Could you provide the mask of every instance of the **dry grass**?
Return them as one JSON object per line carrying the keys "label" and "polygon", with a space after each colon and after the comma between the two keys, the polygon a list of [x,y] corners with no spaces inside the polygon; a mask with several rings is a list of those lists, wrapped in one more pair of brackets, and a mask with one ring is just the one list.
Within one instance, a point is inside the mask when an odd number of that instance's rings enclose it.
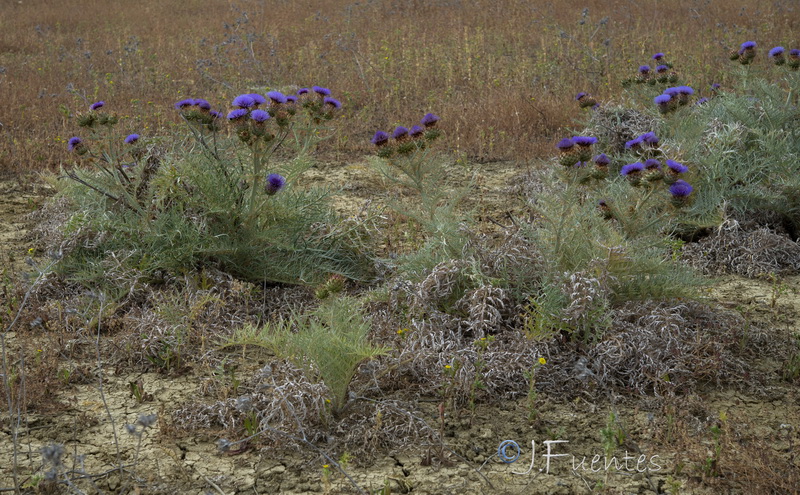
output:
{"label": "dry grass", "polygon": [[740,0],[697,2],[568,1],[557,3],[514,0],[476,0],[468,2],[380,0],[372,3],[337,0],[277,2],[246,0],[239,2],[147,1],[108,8],[106,1],[66,0],[62,2],[5,2],[0,9],[0,102],[0,171],[36,170],[56,166],[64,159],[65,141],[79,130],[67,115],[85,109],[92,101],[104,99],[112,110],[127,117],[124,130],[150,135],[167,133],[177,119],[170,104],[184,97],[205,97],[223,107],[238,93],[269,87],[283,89],[314,84],[328,86],[345,102],[346,116],[338,122],[341,133],[329,150],[362,153],[375,129],[413,123],[427,110],[438,113],[451,140],[450,147],[475,159],[526,158],[549,149],[556,133],[579,113],[572,95],[586,90],[607,101],[619,92],[619,83],[657,51],[663,51],[680,66],[683,77],[698,87],[724,81],[725,54],[744,40],[756,39],[762,47],[772,43],[796,46],[798,27],[795,3],[788,0],[758,5]]}

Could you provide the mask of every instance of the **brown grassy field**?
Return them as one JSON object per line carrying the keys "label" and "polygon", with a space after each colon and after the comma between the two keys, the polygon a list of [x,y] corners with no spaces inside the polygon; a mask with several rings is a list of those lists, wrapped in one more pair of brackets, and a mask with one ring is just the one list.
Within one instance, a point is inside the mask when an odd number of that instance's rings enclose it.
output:
{"label": "brown grassy field", "polygon": [[694,1],[571,1],[557,2],[506,0],[440,1],[245,1],[241,2],[145,1],[110,7],[107,2],[90,0],[4,2],[0,7],[0,171],[23,171],[57,167],[64,155],[65,141],[79,129],[69,116],[97,100],[106,100],[109,109],[127,117],[128,131],[151,135],[163,133],[178,119],[171,105],[183,97],[204,97],[223,109],[237,93],[315,84],[330,87],[345,104],[345,118],[338,119],[338,140],[327,149],[337,151],[339,160],[366,147],[373,131],[415,121],[429,110],[441,114],[453,150],[475,160],[529,158],[550,149],[556,133],[579,115],[572,96],[586,90],[607,101],[616,97],[620,83],[658,51],[665,52],[697,89],[724,80],[725,55],[745,39],[758,38],[758,42],[796,44],[798,29],[796,2]]}

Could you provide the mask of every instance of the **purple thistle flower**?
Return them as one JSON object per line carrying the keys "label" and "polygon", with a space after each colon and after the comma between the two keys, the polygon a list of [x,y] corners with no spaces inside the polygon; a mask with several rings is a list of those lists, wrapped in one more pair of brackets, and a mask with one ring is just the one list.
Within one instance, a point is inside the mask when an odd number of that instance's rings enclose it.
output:
{"label": "purple thistle flower", "polygon": [[585,146],[587,147],[592,145],[597,142],[597,138],[593,137],[581,136],[572,136],[572,140],[576,145],[581,146]]}
{"label": "purple thistle flower", "polygon": [[652,147],[656,147],[659,143],[659,139],[655,134],[654,132],[648,132],[640,136],[643,142],[651,146]]}
{"label": "purple thistle flower", "polygon": [[335,109],[338,109],[342,107],[341,103],[337,100],[331,97],[324,97],[323,99],[323,103],[331,106]]}
{"label": "purple thistle flower", "polygon": [[402,126],[398,126],[393,132],[392,136],[395,140],[399,140],[408,136],[408,130],[407,128]]}
{"label": "purple thistle flower", "polygon": [[776,46],[769,51],[769,57],[773,57],[772,58],[783,55],[785,51],[785,49],[784,48],[780,46]]}
{"label": "purple thistle flower", "polygon": [[623,166],[621,170],[620,175],[624,176],[628,176],[635,175],[643,171],[645,167],[641,162],[639,162],[628,164]]}
{"label": "purple thistle flower", "polygon": [[304,95],[309,94],[310,90],[307,88],[302,88],[297,91],[297,95],[299,96],[303,96]]}
{"label": "purple thistle flower", "polygon": [[253,106],[256,107],[267,103],[267,101],[265,97],[259,94],[250,94],[246,95],[253,99],[254,103]]}
{"label": "purple thistle flower", "polygon": [[179,101],[173,106],[177,109],[184,109],[188,107],[193,106],[195,103],[194,99],[185,99],[180,101]]}
{"label": "purple thistle flower", "polygon": [[203,110],[207,111],[211,109],[211,105],[210,104],[207,100],[203,99],[195,99],[194,101],[195,105],[199,107],[202,111]]}
{"label": "purple thistle flower", "polygon": [[379,147],[384,145],[388,142],[389,138],[388,134],[384,132],[379,130],[375,134],[371,140],[372,144],[373,144]]}
{"label": "purple thistle flower", "polygon": [[287,95],[286,97],[287,103],[296,103],[298,99],[298,97],[294,95]]}
{"label": "purple thistle flower", "polygon": [[671,88],[666,88],[663,93],[667,95],[673,96],[673,97],[681,93],[680,89],[677,87],[669,87]]}
{"label": "purple thistle flower", "polygon": [[710,87],[712,91],[716,91],[720,89],[721,87],[722,86],[718,83],[712,83]]}
{"label": "purple thistle flower", "polygon": [[667,72],[669,69],[670,68],[666,65],[658,65],[656,68],[656,72],[660,74],[663,73]]}
{"label": "purple thistle flower", "polygon": [[710,100],[706,97],[702,97],[694,104],[697,105],[702,105],[708,102]]}
{"label": "purple thistle flower", "polygon": [[127,144],[133,144],[137,142],[139,140],[140,136],[141,135],[135,133],[127,136],[123,141]]}
{"label": "purple thistle flower", "polygon": [[273,104],[282,104],[286,103],[286,96],[282,93],[278,91],[271,91],[266,94]]}
{"label": "purple thistle flower", "polygon": [[266,179],[266,191],[268,195],[273,195],[275,194],[285,187],[286,181],[284,177],[278,174],[273,173],[268,175]]}
{"label": "purple thistle flower", "polygon": [[264,110],[257,109],[251,112],[250,116],[252,120],[258,123],[262,123],[269,119],[270,115]]}
{"label": "purple thistle flower", "polygon": [[[237,96],[233,101],[232,105],[241,109],[246,109],[256,104],[254,98],[250,95],[245,94]],[[230,113],[229,116],[230,119]]]}
{"label": "purple thistle flower", "polygon": [[218,119],[223,117],[223,115],[221,112],[212,110],[209,113],[210,116],[215,119]]}
{"label": "purple thistle flower", "polygon": [[69,151],[73,151],[84,142],[83,141],[80,137],[75,136],[75,137],[70,138],[68,141],[68,149]]}
{"label": "purple thistle flower", "polygon": [[227,114],[227,119],[230,121],[235,121],[247,115],[248,111],[244,108],[240,108],[238,109],[233,110]]}
{"label": "purple thistle flower", "polygon": [[593,160],[596,165],[600,167],[604,167],[608,166],[611,162],[611,161],[604,153],[594,157]]}
{"label": "purple thistle flower", "polygon": [[793,57],[800,57],[800,49],[791,49],[789,53],[790,56]]}
{"label": "purple thistle flower", "polygon": [[327,88],[322,87],[318,86],[313,86],[312,89],[315,92],[319,95],[325,97],[325,96],[329,96],[331,95],[331,91]]}
{"label": "purple thistle flower", "polygon": [[684,173],[688,171],[688,167],[681,164],[672,160],[666,160],[666,164],[669,169],[672,173],[679,174]]}
{"label": "purple thistle flower", "polygon": [[569,138],[565,138],[563,139],[557,143],[556,147],[563,152],[565,152],[571,150],[575,145],[574,141]]}
{"label": "purple thistle flower", "polygon": [[428,113],[423,116],[420,123],[426,128],[434,127],[441,118],[432,113]]}
{"label": "purple thistle flower", "polygon": [[652,68],[648,65],[641,65],[638,70],[640,74],[644,75],[649,73],[651,69]]}
{"label": "purple thistle flower", "polygon": [[693,191],[693,187],[689,184],[681,179],[680,179],[675,182],[669,187],[669,191],[674,198],[685,198],[689,196]]}
{"label": "purple thistle flower", "polygon": [[104,106],[106,102],[102,101],[97,101],[90,106],[90,110],[94,111]]}
{"label": "purple thistle flower", "polygon": [[756,42],[752,41],[746,41],[740,45],[740,50],[746,50],[753,49],[757,46]]}
{"label": "purple thistle flower", "polygon": [[689,96],[694,94],[694,90],[691,87],[687,86],[680,86],[675,89],[677,89],[679,94]]}
{"label": "purple thistle flower", "polygon": [[628,141],[624,144],[625,149],[635,149],[641,144],[643,140],[643,136],[638,136],[632,140]]}
{"label": "purple thistle flower", "polygon": [[656,159],[647,159],[644,163],[644,168],[648,170],[660,170],[661,166],[660,162]]}
{"label": "purple thistle flower", "polygon": [[658,61],[662,60],[665,56],[665,54],[661,52],[658,52],[652,56],[652,59]]}
{"label": "purple thistle flower", "polygon": [[578,101],[579,101],[584,97],[588,95],[588,93],[584,92],[580,92],[576,95],[575,100]]}
{"label": "purple thistle flower", "polygon": [[654,98],[654,102],[659,105],[665,105],[669,103],[672,99],[672,96],[668,94],[663,94]]}
{"label": "purple thistle flower", "polygon": [[419,125],[415,125],[411,127],[409,131],[409,135],[413,138],[417,138],[421,137],[424,133],[424,129],[420,126]]}

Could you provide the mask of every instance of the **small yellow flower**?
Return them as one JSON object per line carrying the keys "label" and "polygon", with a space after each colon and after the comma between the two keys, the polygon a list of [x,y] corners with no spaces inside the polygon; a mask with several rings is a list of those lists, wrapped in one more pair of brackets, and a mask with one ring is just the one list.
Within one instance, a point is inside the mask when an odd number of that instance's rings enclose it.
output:
{"label": "small yellow flower", "polygon": [[323,465],[324,470],[325,469],[328,469],[330,466],[327,464]]}
{"label": "small yellow flower", "polygon": [[540,357],[538,360],[539,364],[541,365],[545,365],[547,362],[545,358],[544,357]]}
{"label": "small yellow flower", "polygon": [[329,404],[331,403],[331,400],[329,399],[325,399],[325,402]]}
{"label": "small yellow flower", "polygon": [[33,255],[35,251],[35,249],[36,248],[32,247],[28,249],[28,253],[29,255]]}
{"label": "small yellow flower", "polygon": [[445,369],[451,369],[451,365],[445,365]]}

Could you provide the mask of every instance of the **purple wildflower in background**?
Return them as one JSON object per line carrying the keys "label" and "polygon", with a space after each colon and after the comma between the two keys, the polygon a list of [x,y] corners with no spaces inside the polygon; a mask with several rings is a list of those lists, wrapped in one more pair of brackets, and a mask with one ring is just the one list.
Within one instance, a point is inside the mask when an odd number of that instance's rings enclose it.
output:
{"label": "purple wildflower in background", "polygon": [[257,109],[252,111],[250,115],[251,119],[258,123],[262,123],[269,119],[270,115],[264,110]]}
{"label": "purple wildflower in background", "polygon": [[[255,103],[255,99],[250,95],[243,94],[238,96],[233,100],[232,105],[241,109],[246,109],[252,107]],[[230,119],[230,113],[229,116]]]}
{"label": "purple wildflower in background", "polygon": [[666,65],[658,65],[656,68],[656,72],[660,74],[667,72],[669,69],[670,68]]}
{"label": "purple wildflower in background", "polygon": [[590,146],[597,142],[597,137],[577,136],[572,136],[572,140],[576,145],[581,146]]}
{"label": "purple wildflower in background", "polygon": [[800,49],[791,49],[789,53],[790,56],[795,58],[800,57]]}
{"label": "purple wildflower in background", "polygon": [[286,181],[284,177],[278,174],[273,173],[268,175],[266,179],[266,191],[268,195],[273,195],[275,194],[285,187]]}
{"label": "purple wildflower in background", "polygon": [[607,167],[611,162],[611,161],[608,157],[608,156],[603,153],[603,154],[598,155],[593,158],[594,163],[599,167]]}
{"label": "purple wildflower in background", "polygon": [[123,141],[127,144],[133,144],[137,142],[140,138],[139,134],[134,133],[127,136]]}
{"label": "purple wildflower in background", "polygon": [[681,164],[672,160],[666,160],[666,164],[670,172],[675,174],[679,174],[684,173],[688,171],[688,167]]}
{"label": "purple wildflower in background", "polygon": [[664,113],[671,109],[672,100],[672,96],[668,94],[663,94],[654,98],[654,102],[658,105],[660,112]]}
{"label": "purple wildflower in background", "polygon": [[669,87],[671,88],[666,88],[663,93],[664,94],[668,95],[673,97],[681,93],[681,90],[677,87]]}
{"label": "purple wildflower in background", "polygon": [[780,46],[776,46],[769,51],[769,57],[775,57],[784,54],[785,50],[784,48]]}
{"label": "purple wildflower in background", "polygon": [[399,140],[404,138],[407,137],[408,133],[408,129],[407,128],[402,126],[398,126],[393,132],[392,136],[395,140]]}
{"label": "purple wildflower in background", "polygon": [[420,126],[419,125],[415,125],[411,127],[409,131],[409,135],[413,138],[417,138],[422,137],[424,133],[424,129]]}
{"label": "purple wildflower in background", "polygon": [[680,86],[676,88],[679,94],[685,95],[689,96],[694,94],[694,90],[691,87],[687,86]]}
{"label": "purple wildflower in background", "polygon": [[307,88],[302,88],[297,91],[297,95],[299,95],[300,96],[309,94],[310,90]]}
{"label": "purple wildflower in background", "polygon": [[674,198],[685,198],[689,196],[693,191],[693,187],[689,184],[683,180],[679,179],[669,187],[669,191]]}
{"label": "purple wildflower in background", "polygon": [[389,138],[388,134],[382,131],[377,131],[371,140],[373,144],[379,147],[384,145],[388,143]]}
{"label": "purple wildflower in background", "polygon": [[73,151],[83,143],[83,140],[79,137],[76,136],[71,138],[68,141],[68,149],[69,151]]}
{"label": "purple wildflower in background", "polygon": [[651,131],[641,135],[640,137],[642,141],[652,147],[656,147],[659,142],[659,138],[655,134],[655,133]]}
{"label": "purple wildflower in background", "polygon": [[565,138],[563,139],[557,143],[556,147],[563,152],[566,152],[572,149],[575,145],[574,141],[569,138]]}
{"label": "purple wildflower in background", "polygon": [[708,102],[710,100],[706,97],[702,97],[694,104],[697,105],[702,105]]}
{"label": "purple wildflower in background", "polygon": [[294,95],[287,95],[286,97],[287,103],[296,103],[298,99],[298,97]]}
{"label": "purple wildflower in background", "polygon": [[195,105],[202,110],[206,111],[210,111],[211,107],[210,103],[207,100],[203,99],[197,99],[193,101],[195,101]]}
{"label": "purple wildflower in background", "polygon": [[267,101],[265,97],[259,94],[258,94],[252,93],[254,94],[246,94],[251,98],[252,98],[254,102],[253,106],[254,108],[267,103]]}
{"label": "purple wildflower in background", "polygon": [[719,83],[712,83],[710,87],[712,91],[716,92],[716,91],[720,90],[721,86]]}
{"label": "purple wildflower in background", "polygon": [[247,115],[247,110],[243,108],[233,110],[227,114],[227,119],[230,121],[234,121],[239,119]]}
{"label": "purple wildflower in background", "polygon": [[740,45],[740,50],[746,50],[753,49],[757,46],[756,42],[752,41],[746,41]]}
{"label": "purple wildflower in background", "polygon": [[645,75],[650,73],[651,67],[648,65],[641,65],[638,70],[640,74]]}
{"label": "purple wildflower in background", "polygon": [[653,60],[658,61],[663,60],[661,59],[665,58],[665,54],[661,52],[655,53],[652,57]]}
{"label": "purple wildflower in background", "polygon": [[103,107],[105,104],[105,102],[103,101],[97,101],[90,106],[90,110],[92,110],[93,111]]}
{"label": "purple wildflower in background", "polygon": [[221,112],[212,110],[209,113],[210,116],[215,119],[218,119],[223,117],[223,115]]}
{"label": "purple wildflower in background", "polygon": [[315,92],[319,95],[323,96],[329,96],[332,94],[331,93],[330,89],[318,86],[313,86],[312,89]]}
{"label": "purple wildflower in background", "polygon": [[640,162],[628,164],[623,166],[619,174],[623,176],[628,176],[635,175],[644,170],[644,165]]}
{"label": "purple wildflower in background", "polygon": [[660,162],[656,159],[647,159],[643,164],[645,169],[650,170],[660,170],[661,166]]}
{"label": "purple wildflower in background", "polygon": [[278,91],[271,91],[266,94],[273,104],[282,104],[286,103],[286,96],[282,93]]}
{"label": "purple wildflower in background", "polygon": [[195,103],[194,99],[185,99],[177,102],[174,106],[177,109],[183,109],[192,106],[194,106]]}
{"label": "purple wildflower in background", "polygon": [[423,117],[420,122],[425,128],[434,127],[440,119],[438,116],[432,113],[426,113]]}
{"label": "purple wildflower in background", "polygon": [[331,97],[324,97],[323,99],[323,103],[331,106],[335,109],[337,109],[341,108],[341,103],[337,100]]}
{"label": "purple wildflower in background", "polygon": [[641,144],[643,140],[643,136],[638,136],[632,140],[628,141],[624,144],[625,149],[636,149]]}
{"label": "purple wildflower in background", "polygon": [[575,99],[576,101],[580,101],[583,97],[587,96],[587,93],[585,92],[580,92],[576,95]]}

